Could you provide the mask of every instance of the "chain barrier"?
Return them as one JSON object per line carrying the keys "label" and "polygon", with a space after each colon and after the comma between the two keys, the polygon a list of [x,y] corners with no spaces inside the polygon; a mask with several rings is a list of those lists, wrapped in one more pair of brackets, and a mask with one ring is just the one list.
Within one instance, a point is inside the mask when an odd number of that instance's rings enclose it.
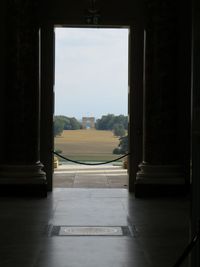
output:
{"label": "chain barrier", "polygon": [[199,228],[189,244],[184,250],[182,254],[177,261],[173,266],[174,267],[180,267],[181,265],[184,261],[189,255],[192,250],[197,243],[200,237],[200,226]]}
{"label": "chain barrier", "polygon": [[63,156],[60,154],[54,151],[51,152],[55,155],[56,155],[65,160],[71,162],[78,164],[85,165],[95,166],[102,165],[110,163],[115,162],[129,155],[131,154],[129,153],[128,153],[124,155],[113,160],[108,161],[104,162],[96,163],[87,163],[79,161],[73,160]]}

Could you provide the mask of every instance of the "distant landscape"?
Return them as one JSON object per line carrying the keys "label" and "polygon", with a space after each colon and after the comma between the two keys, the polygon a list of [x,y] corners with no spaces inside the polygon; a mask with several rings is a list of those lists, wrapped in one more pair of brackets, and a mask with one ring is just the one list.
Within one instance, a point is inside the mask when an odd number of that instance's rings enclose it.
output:
{"label": "distant landscape", "polygon": [[54,117],[54,150],[59,153],[66,157],[74,160],[85,161],[99,161],[103,162],[114,159],[118,157],[122,154],[126,154],[128,149],[128,117],[123,115],[108,114],[103,116],[95,121],[94,117],[89,117],[90,120],[92,118],[92,122],[87,125],[87,121],[88,117],[84,117],[82,122],[73,117],[69,117],[62,115],[58,115]]}
{"label": "distant landscape", "polygon": [[86,161],[104,161],[111,160],[119,156],[113,154],[113,149],[117,147],[119,143],[119,138],[113,135],[113,132],[109,130],[82,129],[81,129],[79,130],[64,130],[60,136],[56,136],[54,140],[55,144],[55,150],[60,151],[62,155],[72,159]]}

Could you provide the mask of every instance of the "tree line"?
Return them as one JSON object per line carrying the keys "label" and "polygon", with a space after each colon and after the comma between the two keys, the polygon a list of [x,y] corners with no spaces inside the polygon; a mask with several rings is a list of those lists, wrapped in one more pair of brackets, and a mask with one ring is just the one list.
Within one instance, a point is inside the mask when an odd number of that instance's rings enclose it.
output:
{"label": "tree line", "polygon": [[54,136],[57,136],[62,134],[63,130],[76,130],[81,129],[81,124],[76,118],[72,117],[67,117],[63,115],[57,115],[59,116],[54,116]]}
{"label": "tree line", "polygon": [[[128,117],[123,115],[119,115],[117,116],[113,114],[106,114],[108,115],[103,115],[99,120],[98,118],[95,124],[95,128],[98,130],[108,130],[113,131],[113,135],[121,137],[125,136],[128,129]],[[54,136],[61,135],[64,129],[65,130],[77,130],[82,128],[82,125],[76,118],[72,117],[67,117],[63,115],[57,115],[59,116],[54,116]]]}
{"label": "tree line", "polygon": [[113,132],[115,136],[119,136],[121,137],[125,135],[128,129],[128,117],[123,115],[119,115],[117,116],[113,114],[106,114],[108,115],[103,115],[101,118],[96,121],[96,129],[99,130],[109,130],[113,131]]}

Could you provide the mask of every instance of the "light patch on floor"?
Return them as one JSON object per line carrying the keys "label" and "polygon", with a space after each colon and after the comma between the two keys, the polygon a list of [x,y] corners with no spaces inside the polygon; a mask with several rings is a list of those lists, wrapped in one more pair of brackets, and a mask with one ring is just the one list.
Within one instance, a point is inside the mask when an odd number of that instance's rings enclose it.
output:
{"label": "light patch on floor", "polygon": [[129,236],[132,234],[127,226],[81,226],[53,226],[51,233],[51,236],[125,236]]}
{"label": "light patch on floor", "polygon": [[95,227],[97,226],[89,227],[72,227],[66,226],[68,227],[60,227],[59,235],[65,235],[72,236],[76,235],[81,236],[106,236],[111,235],[118,236],[122,236],[123,234],[121,227]]}

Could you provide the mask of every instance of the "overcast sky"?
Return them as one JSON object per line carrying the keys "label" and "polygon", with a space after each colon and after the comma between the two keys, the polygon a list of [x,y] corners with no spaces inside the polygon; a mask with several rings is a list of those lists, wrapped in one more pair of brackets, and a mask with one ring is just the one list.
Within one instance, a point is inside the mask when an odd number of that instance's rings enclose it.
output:
{"label": "overcast sky", "polygon": [[59,28],[55,28],[56,38],[55,76],[55,115],[63,115],[80,119],[84,116],[93,116],[98,119],[105,114],[112,113],[116,115],[122,114],[127,115],[128,91],[128,29],[103,29]]}

